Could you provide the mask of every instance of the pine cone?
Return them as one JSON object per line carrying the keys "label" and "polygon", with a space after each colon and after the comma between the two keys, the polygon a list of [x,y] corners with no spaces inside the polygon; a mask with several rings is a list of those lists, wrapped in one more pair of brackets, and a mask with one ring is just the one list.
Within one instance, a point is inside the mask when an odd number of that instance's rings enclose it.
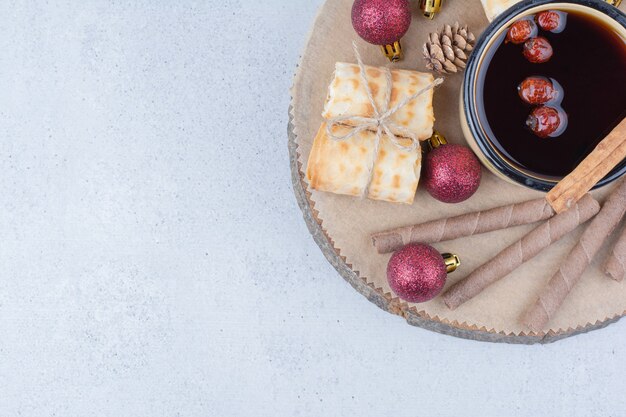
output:
{"label": "pine cone", "polygon": [[428,39],[423,48],[423,52],[427,68],[438,73],[446,74],[455,73],[465,68],[467,59],[475,44],[475,37],[468,29],[467,25],[461,27],[457,21],[453,26],[447,25],[440,31],[429,34]]}

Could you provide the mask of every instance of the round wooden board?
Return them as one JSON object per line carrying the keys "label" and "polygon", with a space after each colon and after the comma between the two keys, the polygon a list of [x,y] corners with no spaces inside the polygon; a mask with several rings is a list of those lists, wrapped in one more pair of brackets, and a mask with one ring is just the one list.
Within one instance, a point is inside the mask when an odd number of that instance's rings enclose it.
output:
{"label": "round wooden board", "polygon": [[298,152],[298,142],[294,127],[293,113],[293,107],[289,107],[288,144],[292,181],[296,198],[301,209],[306,223],[314,239],[328,260],[345,280],[369,300],[383,310],[404,317],[409,324],[445,334],[467,339],[492,342],[523,344],[550,343],[561,339],[604,327],[620,319],[624,314],[617,314],[603,320],[598,320],[583,326],[570,327],[566,330],[550,331],[538,334],[508,333],[504,331],[490,330],[484,327],[442,319],[437,316],[433,316],[392,298],[392,294],[386,293],[363,277],[348,264],[335,245],[331,236],[326,233],[307,188]]}
{"label": "round wooden board", "polygon": [[370,285],[353,270],[338,253],[337,249],[333,246],[332,241],[322,227],[310,200],[310,195],[307,191],[303,173],[297,155],[296,135],[294,134],[290,107],[289,111],[288,136],[288,145],[292,182],[297,202],[303,213],[303,217],[312,236],[326,258],[342,277],[357,291],[378,307],[388,312],[404,317],[408,324],[444,334],[467,339],[480,341],[519,344],[551,343],[562,339],[605,327],[619,320],[621,316],[576,329],[566,332],[550,332],[542,336],[508,334],[485,331],[476,327],[456,326],[422,315],[415,310],[392,303],[392,299]]}

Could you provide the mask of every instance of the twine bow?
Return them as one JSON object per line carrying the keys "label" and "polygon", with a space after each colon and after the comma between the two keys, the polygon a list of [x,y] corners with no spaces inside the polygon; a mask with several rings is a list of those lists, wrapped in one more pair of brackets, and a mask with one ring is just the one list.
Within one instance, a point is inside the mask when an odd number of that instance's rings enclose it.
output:
{"label": "twine bow", "polygon": [[[414,94],[405,98],[390,109],[392,86],[392,74],[388,68],[379,68],[384,72],[387,86],[382,105],[379,109],[373,95],[366,74],[366,70],[355,42],[352,43],[359,68],[359,73],[367,94],[368,99],[373,109],[373,117],[368,117],[348,115],[332,118],[327,121],[326,130],[328,137],[336,141],[346,141],[366,130],[375,131],[374,156],[369,168],[369,177],[362,196],[367,195],[369,187],[373,174],[373,170],[379,151],[380,143],[383,132],[387,135],[394,146],[404,151],[413,151],[420,148],[420,143],[414,132],[392,121],[391,117],[410,102],[443,82],[443,78],[439,78]],[[334,134],[332,129],[336,126],[352,127],[349,133],[341,136]],[[405,146],[393,131],[398,133],[402,139],[411,141],[409,145]],[[346,126],[345,122],[349,120],[357,126]]]}

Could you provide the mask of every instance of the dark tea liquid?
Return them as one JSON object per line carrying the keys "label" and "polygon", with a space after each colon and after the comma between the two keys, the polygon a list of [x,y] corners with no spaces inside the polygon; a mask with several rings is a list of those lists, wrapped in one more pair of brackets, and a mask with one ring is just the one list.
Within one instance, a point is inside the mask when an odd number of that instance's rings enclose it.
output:
{"label": "dark tea liquid", "polygon": [[[482,101],[478,95],[480,118],[495,146],[511,163],[530,173],[546,177],[562,177],[571,172],[626,115],[626,40],[613,30],[591,16],[568,12],[565,29],[560,33],[540,32],[552,45],[554,54],[548,63],[533,64],[526,60],[522,53],[522,45],[504,44],[505,31],[492,48],[493,54],[489,62],[488,55],[484,64],[487,69],[481,74],[479,85],[484,82]],[[568,124],[565,132],[555,138],[539,138],[524,124],[533,107],[521,101],[517,91],[518,84],[528,76],[543,76],[557,80],[563,88],[564,96],[561,106],[568,115]]]}

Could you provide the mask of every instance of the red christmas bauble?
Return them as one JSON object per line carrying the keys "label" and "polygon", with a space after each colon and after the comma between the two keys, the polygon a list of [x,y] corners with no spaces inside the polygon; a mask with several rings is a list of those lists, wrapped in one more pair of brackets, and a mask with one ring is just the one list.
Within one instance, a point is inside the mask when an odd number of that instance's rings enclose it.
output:
{"label": "red christmas bauble", "polygon": [[429,245],[421,244],[410,244],[395,252],[390,259],[387,268],[387,279],[392,290],[401,298],[410,302],[424,302],[432,299],[440,293],[446,283],[447,272],[443,257],[439,252]]}
{"label": "red christmas bauble", "polygon": [[408,0],[355,0],[352,9],[352,23],[354,28],[358,35],[368,42],[375,45],[385,45],[392,44],[400,39],[407,31],[411,22],[411,13]]}
{"label": "red christmas bauble", "polygon": [[446,203],[456,203],[464,201],[473,195],[479,187],[481,179],[481,168],[480,163],[472,151],[464,146],[453,144],[445,144],[434,149],[425,156],[423,179],[427,191],[436,199]]}

